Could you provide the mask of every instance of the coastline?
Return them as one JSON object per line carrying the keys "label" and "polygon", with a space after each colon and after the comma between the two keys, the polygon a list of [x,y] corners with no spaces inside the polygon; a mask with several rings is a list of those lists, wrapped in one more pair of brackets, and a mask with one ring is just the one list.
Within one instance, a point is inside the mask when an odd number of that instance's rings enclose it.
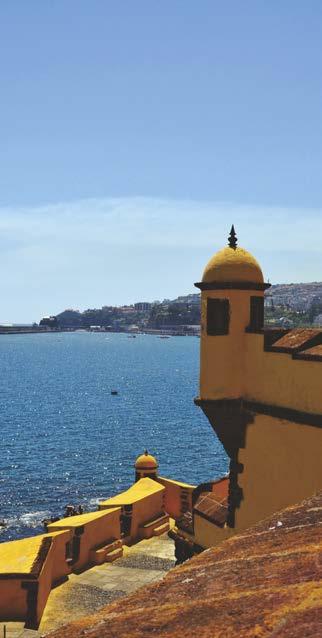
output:
{"label": "coastline", "polygon": [[50,334],[74,332],[89,332],[115,334],[125,334],[133,336],[140,335],[173,336],[200,336],[195,330],[178,330],[178,331],[171,329],[146,329],[138,330],[134,332],[129,330],[114,330],[84,328],[63,328],[59,329],[33,328],[28,329],[24,327],[20,329],[16,327],[12,329],[8,328],[0,328],[0,335],[34,334]]}

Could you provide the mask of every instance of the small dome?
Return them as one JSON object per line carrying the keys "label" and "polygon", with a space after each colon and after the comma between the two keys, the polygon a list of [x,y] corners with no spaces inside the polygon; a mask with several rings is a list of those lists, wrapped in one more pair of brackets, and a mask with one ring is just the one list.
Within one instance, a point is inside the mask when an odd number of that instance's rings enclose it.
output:
{"label": "small dome", "polygon": [[238,247],[233,247],[227,246],[214,255],[207,264],[203,274],[202,281],[206,283],[221,282],[241,282],[264,283],[263,275],[260,267],[257,261],[249,252],[242,248]]}
{"label": "small dome", "polygon": [[154,456],[150,455],[146,449],[145,453],[139,456],[136,460],[135,464],[135,468],[141,470],[148,470],[157,469],[158,467],[158,463]]}

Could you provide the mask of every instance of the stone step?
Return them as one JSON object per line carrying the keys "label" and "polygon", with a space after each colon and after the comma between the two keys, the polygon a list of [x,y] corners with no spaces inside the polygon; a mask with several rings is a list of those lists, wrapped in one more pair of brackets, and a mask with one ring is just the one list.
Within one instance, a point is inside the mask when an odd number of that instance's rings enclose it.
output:
{"label": "stone step", "polygon": [[155,529],[156,529],[165,525],[169,527],[169,518],[168,514],[164,514],[155,518],[140,526],[140,534],[141,538],[145,538],[146,539],[150,538],[154,535]]}
{"label": "stone step", "polygon": [[160,516],[159,516],[154,519],[152,519],[141,525],[140,524],[140,529],[148,529],[148,528],[157,526],[169,521],[169,516],[168,514],[164,514]]}
{"label": "stone step", "polygon": [[170,527],[169,523],[165,523],[161,525],[155,528],[154,527],[153,534],[155,536],[159,536],[169,531]]}
{"label": "stone step", "polygon": [[123,547],[120,547],[106,554],[105,559],[105,561],[109,563],[114,561],[123,556]]}
{"label": "stone step", "polygon": [[121,540],[118,539],[104,546],[95,548],[91,550],[90,555],[91,562],[95,564],[101,564],[107,561],[107,556],[115,551],[122,550],[123,553],[122,542]]}
{"label": "stone step", "polygon": [[105,546],[105,548],[106,554],[110,553],[115,550],[121,548],[122,548],[122,540],[118,539]]}

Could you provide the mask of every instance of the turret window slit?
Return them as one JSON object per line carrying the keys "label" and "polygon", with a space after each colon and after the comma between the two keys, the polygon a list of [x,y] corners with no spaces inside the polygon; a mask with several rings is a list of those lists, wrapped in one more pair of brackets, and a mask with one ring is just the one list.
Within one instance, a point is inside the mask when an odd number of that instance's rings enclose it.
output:
{"label": "turret window slit", "polygon": [[207,334],[211,336],[224,335],[229,334],[229,322],[230,318],[229,303],[229,299],[217,299],[207,298]]}
{"label": "turret window slit", "polygon": [[250,322],[249,326],[250,330],[257,331],[262,330],[264,323],[264,298],[259,296],[250,296]]}

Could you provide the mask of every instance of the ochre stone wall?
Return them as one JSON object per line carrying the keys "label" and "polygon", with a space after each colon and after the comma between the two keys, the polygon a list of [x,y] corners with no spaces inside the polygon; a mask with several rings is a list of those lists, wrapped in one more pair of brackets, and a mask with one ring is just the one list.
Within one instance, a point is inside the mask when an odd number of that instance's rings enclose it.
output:
{"label": "ochre stone wall", "polygon": [[[194,538],[196,544],[203,548],[208,548],[216,546],[222,541],[237,533],[236,531],[228,527],[222,528],[200,516],[197,512],[194,512],[193,518],[194,522]],[[189,534],[185,536],[189,539]],[[191,540],[194,539],[190,535]]]}
{"label": "ochre stone wall", "polygon": [[195,486],[158,476],[157,481],[165,487],[164,504],[165,511],[174,519],[180,518],[187,510],[192,511],[192,494],[195,488]]}
{"label": "ochre stone wall", "polygon": [[295,359],[288,353],[264,352],[264,335],[245,334],[245,366],[243,394],[244,398],[275,406],[280,406],[311,413],[322,414],[322,363],[318,361],[310,361]]}
{"label": "ochre stone wall", "polygon": [[77,570],[82,569],[90,563],[90,550],[113,540],[120,539],[121,534],[120,525],[120,517],[121,509],[116,507],[102,512],[94,512],[74,517],[65,518],[47,527],[49,531],[61,529],[66,529],[70,530],[72,540],[78,534],[80,541],[80,549],[78,559],[73,565],[73,570]]}
{"label": "ochre stone wall", "polygon": [[27,614],[27,593],[25,589],[22,589],[22,583],[23,579],[21,577],[6,579],[0,578],[0,621],[4,622],[9,620],[18,621],[24,621]]}
{"label": "ochre stone wall", "polygon": [[248,527],[264,517],[301,499],[306,498],[318,491],[322,485],[322,430],[316,427],[294,423],[264,415],[256,415],[253,423],[249,423],[246,430],[245,448],[240,448],[238,458],[243,465],[243,470],[238,476],[238,483],[243,491],[243,498],[240,505],[235,514],[235,525],[238,530]]}
{"label": "ochre stone wall", "polygon": [[[201,325],[200,398],[205,399],[240,398],[245,390],[246,340],[257,335],[248,335],[245,331],[250,321],[250,297],[255,295],[263,297],[263,292],[259,291],[237,290],[211,290],[201,293]],[[207,298],[214,299],[230,299],[230,313],[229,334],[220,336],[207,336]]]}
{"label": "ochre stone wall", "polygon": [[[70,538],[69,530],[62,532],[35,537],[1,544],[3,553],[7,555],[7,564],[4,558],[1,559],[1,567],[3,572],[0,576],[0,621],[16,620],[27,621],[29,626],[36,627],[39,622],[52,586],[54,582],[66,576],[70,571],[65,555],[66,551],[66,545]],[[12,572],[9,571],[10,559]],[[5,574],[6,564],[8,572]]]}

